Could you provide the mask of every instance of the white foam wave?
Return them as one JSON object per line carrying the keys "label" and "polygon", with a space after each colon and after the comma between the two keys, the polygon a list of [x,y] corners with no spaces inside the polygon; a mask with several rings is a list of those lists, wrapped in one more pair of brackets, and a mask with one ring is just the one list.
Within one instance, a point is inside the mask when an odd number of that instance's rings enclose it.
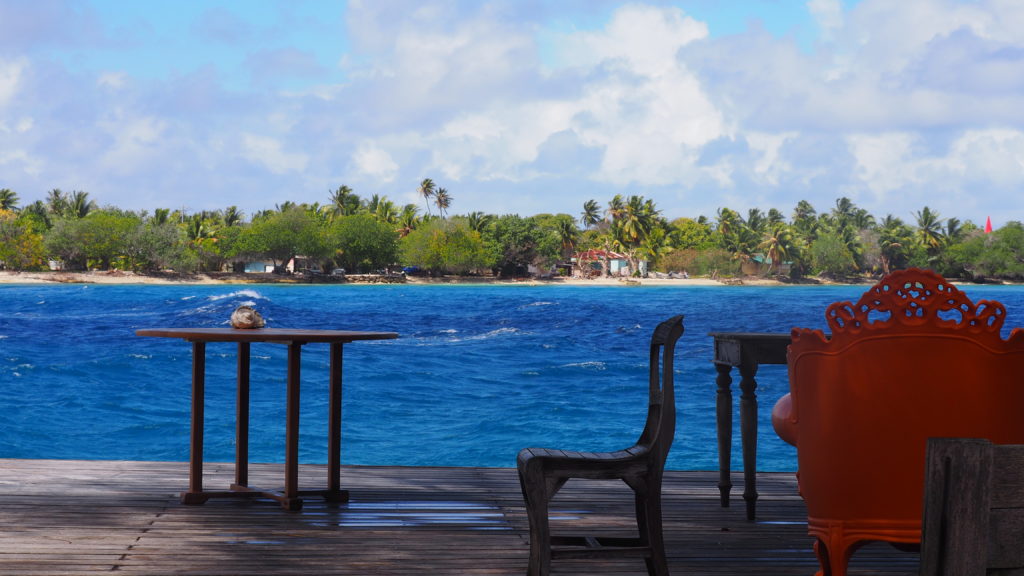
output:
{"label": "white foam wave", "polygon": [[267,299],[258,292],[258,291],[250,289],[243,289],[227,294],[209,296],[207,300],[213,301],[217,301],[229,298],[245,297],[259,300],[260,299]]}
{"label": "white foam wave", "polygon": [[484,340],[501,336],[511,334],[515,334],[520,332],[520,330],[516,328],[501,328],[488,332],[473,336],[469,336],[463,339],[472,341],[477,340]]}
{"label": "white foam wave", "polygon": [[586,362],[581,362],[565,364],[559,367],[564,368],[583,368],[601,370],[606,370],[607,366],[605,362],[599,361],[584,361]]}

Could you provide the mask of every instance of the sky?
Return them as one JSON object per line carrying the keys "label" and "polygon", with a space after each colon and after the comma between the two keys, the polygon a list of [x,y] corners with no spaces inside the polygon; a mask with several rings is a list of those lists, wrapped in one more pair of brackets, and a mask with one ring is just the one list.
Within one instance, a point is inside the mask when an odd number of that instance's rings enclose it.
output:
{"label": "sky", "polygon": [[666,218],[714,216],[719,208],[778,210],[789,216],[800,199],[827,213],[842,196],[880,218],[890,213],[910,223],[925,205],[945,216],[995,225],[1024,218],[1024,3],[1019,0],[641,0],[630,2],[603,0],[207,0],[0,0],[0,186],[17,192],[22,206],[46,197],[48,190],[85,191],[100,204],[135,210],[180,209],[191,212],[237,206],[248,215],[286,202],[328,204],[330,192],[345,184],[365,199],[376,195],[426,208],[416,188],[428,177],[451,195],[450,214],[579,214],[588,199],[605,206],[617,194],[650,197]]}

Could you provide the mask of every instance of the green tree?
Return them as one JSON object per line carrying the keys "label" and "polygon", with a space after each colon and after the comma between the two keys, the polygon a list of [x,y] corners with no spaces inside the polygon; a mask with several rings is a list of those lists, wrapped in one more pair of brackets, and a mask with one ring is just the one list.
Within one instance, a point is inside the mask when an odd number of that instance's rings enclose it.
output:
{"label": "green tree", "polygon": [[716,246],[711,227],[705,223],[701,223],[689,218],[679,218],[671,222],[670,229],[670,241],[673,247],[677,249],[709,249]]}
{"label": "green tree", "polygon": [[433,180],[429,178],[425,178],[421,182],[418,189],[419,193],[423,198],[427,207],[427,215],[430,216],[430,200],[435,195],[436,185]]}
{"label": "green tree", "polygon": [[446,188],[438,188],[434,193],[434,200],[439,212],[441,219],[445,218],[446,213],[452,202],[452,197]]}
{"label": "green tree", "polygon": [[818,218],[817,213],[813,206],[806,200],[802,200],[797,203],[792,216],[792,223],[793,229],[797,236],[809,243],[816,237],[818,226]]}
{"label": "green tree", "polygon": [[45,262],[45,256],[42,235],[33,230],[31,220],[20,217],[10,209],[0,209],[0,268],[19,270],[29,270],[42,268]]}
{"label": "green tree", "polygon": [[314,260],[318,260],[328,256],[330,251],[326,243],[320,220],[299,207],[293,206],[285,210],[272,213],[253,221],[239,240],[239,248],[247,253],[258,254],[271,259],[276,267],[284,266],[297,256],[303,256]]}
{"label": "green tree", "polygon": [[18,195],[12,190],[4,188],[5,189],[0,189],[0,210],[7,211],[17,211]]}
{"label": "green tree", "polygon": [[848,247],[847,242],[834,231],[823,231],[809,248],[814,268],[818,273],[838,278],[844,278],[857,269],[854,258]]}
{"label": "green tree", "polygon": [[883,273],[888,274],[894,270],[906,268],[912,256],[914,233],[902,220],[891,215],[887,215],[880,224],[878,232],[878,243]]}
{"label": "green tree", "polygon": [[143,221],[137,215],[114,209],[106,210],[98,210],[76,220],[79,228],[78,236],[83,245],[83,254],[88,262],[94,263],[99,269],[108,270],[115,266],[125,268],[128,264],[125,258],[128,253],[127,237]]}
{"label": "green tree", "polygon": [[796,241],[789,225],[783,222],[776,222],[766,226],[764,238],[758,248],[762,250],[769,261],[768,271],[770,274],[773,268],[777,270],[779,265],[784,261],[788,262],[795,257],[798,250]]}
{"label": "green tree", "polygon": [[334,250],[333,258],[336,263],[347,270],[365,273],[390,266],[398,261],[398,235],[393,227],[367,214],[358,214],[339,218],[332,223],[328,235],[328,243]]}
{"label": "green tree", "polygon": [[938,213],[925,206],[922,210],[915,212],[915,218],[917,222],[917,237],[918,241],[927,251],[929,256],[933,256],[938,252],[942,245],[942,220]]}
{"label": "green tree", "polygon": [[487,243],[488,250],[500,274],[508,276],[518,276],[526,273],[529,265],[537,262],[539,254],[538,248],[540,241],[540,235],[535,220],[523,218],[517,215],[505,215],[496,218],[485,238]]}
{"label": "green tree", "polygon": [[124,249],[129,269],[141,272],[150,272],[168,269],[172,269],[182,272],[191,272],[195,270],[197,262],[191,255],[187,254],[182,230],[174,222],[150,220],[136,224],[126,237]]}
{"label": "green tree", "polygon": [[400,245],[403,262],[410,265],[417,265],[435,274],[467,274],[489,268],[493,265],[493,260],[489,255],[479,234],[469,228],[465,221],[459,220],[434,220],[417,229],[401,240]]}
{"label": "green tree", "polygon": [[333,216],[337,217],[355,214],[358,212],[362,204],[360,199],[349,186],[343,185],[330,193],[330,210]]}
{"label": "green tree", "polygon": [[597,225],[601,221],[600,208],[599,204],[595,200],[591,199],[584,203],[580,221],[584,228],[585,229],[589,229]]}

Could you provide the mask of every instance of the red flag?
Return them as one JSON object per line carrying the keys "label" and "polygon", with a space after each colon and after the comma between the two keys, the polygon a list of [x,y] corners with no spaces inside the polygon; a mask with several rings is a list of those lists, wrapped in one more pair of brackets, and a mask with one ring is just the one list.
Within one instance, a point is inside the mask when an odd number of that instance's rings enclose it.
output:
{"label": "red flag", "polygon": [[992,226],[990,217],[987,217],[986,223],[984,231],[987,235],[988,234],[992,232]]}

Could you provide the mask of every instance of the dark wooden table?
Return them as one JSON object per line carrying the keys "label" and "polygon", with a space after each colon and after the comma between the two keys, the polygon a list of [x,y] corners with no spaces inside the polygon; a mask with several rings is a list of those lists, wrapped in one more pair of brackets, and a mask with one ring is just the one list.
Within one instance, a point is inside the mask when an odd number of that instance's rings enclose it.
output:
{"label": "dark wooden table", "polygon": [[741,439],[744,475],[744,488],[743,497],[746,502],[747,520],[754,520],[758,495],[756,488],[757,402],[755,377],[760,364],[786,364],[787,348],[791,341],[790,334],[766,333],[737,333],[715,332],[708,334],[714,338],[714,361],[717,372],[717,394],[716,413],[720,470],[719,487],[722,507],[729,507],[731,483],[732,416],[733,410],[731,369],[738,366],[741,377],[740,385],[741,393],[740,407],[741,427]]}
{"label": "dark wooden table", "polygon": [[[332,501],[347,501],[348,492],[340,488],[341,409],[343,344],[360,340],[397,339],[397,333],[263,328],[258,329],[208,328],[158,328],[136,330],[138,336],[180,338],[192,343],[193,355],[189,489],[180,496],[183,504],[202,504],[212,497],[249,497],[260,496],[275,499],[287,510],[299,510],[302,506],[302,496],[318,495]],[[249,396],[250,380],[250,347],[255,341],[288,345],[286,405],[285,481],[283,491],[254,488],[248,485]],[[203,447],[206,344],[210,342],[233,342],[238,344],[237,378],[236,463],[234,482],[227,491],[203,490]],[[306,343],[330,343],[328,454],[328,482],[326,490],[302,491],[298,490],[298,453],[301,348]]]}

